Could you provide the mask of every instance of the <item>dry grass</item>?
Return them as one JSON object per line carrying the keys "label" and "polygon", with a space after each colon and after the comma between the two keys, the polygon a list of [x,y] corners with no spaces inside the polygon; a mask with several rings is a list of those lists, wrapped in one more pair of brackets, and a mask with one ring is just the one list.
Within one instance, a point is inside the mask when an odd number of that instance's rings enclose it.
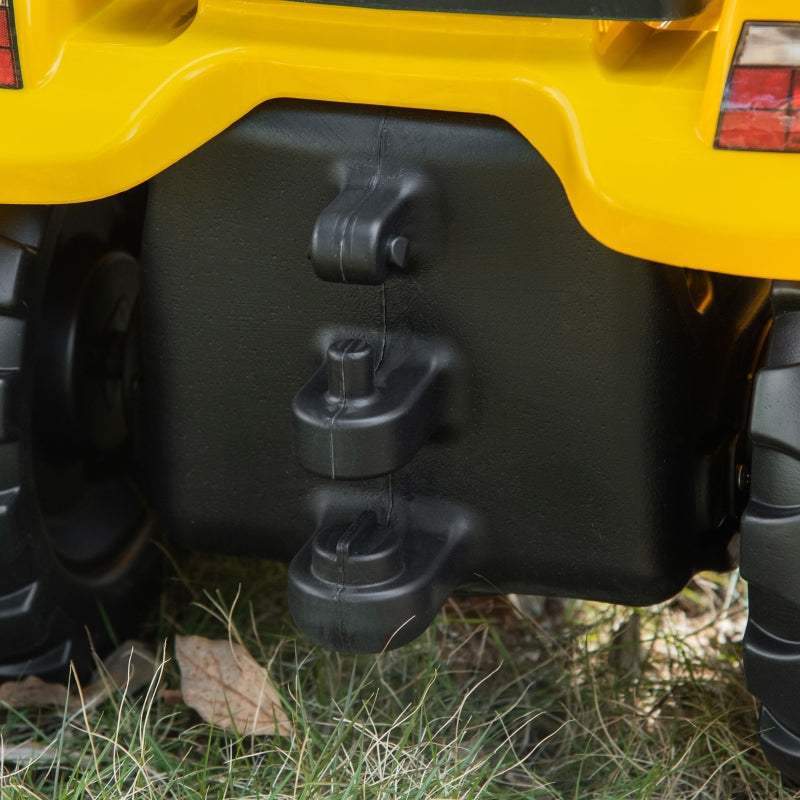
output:
{"label": "dry grass", "polygon": [[[167,642],[161,667],[148,693],[114,700],[68,716],[56,712],[3,710],[5,758],[0,786],[4,798],[315,798],[538,798],[556,800],[635,798],[792,798],[757,748],[755,703],[745,690],[739,662],[745,614],[740,584],[726,577],[701,577],[676,602],[654,609],[629,610],[583,603],[521,598],[482,598],[451,601],[434,627],[413,645],[375,657],[349,657],[324,652],[297,635],[286,612],[283,569],[258,562],[194,558],[183,569],[188,578],[171,582],[156,623],[143,633],[155,643]],[[226,637],[232,626],[277,682],[295,729],[292,738],[237,737],[212,728],[173,698],[180,679],[169,649],[175,632]],[[8,756],[13,745],[29,748]],[[219,587],[208,596],[203,587]]]}

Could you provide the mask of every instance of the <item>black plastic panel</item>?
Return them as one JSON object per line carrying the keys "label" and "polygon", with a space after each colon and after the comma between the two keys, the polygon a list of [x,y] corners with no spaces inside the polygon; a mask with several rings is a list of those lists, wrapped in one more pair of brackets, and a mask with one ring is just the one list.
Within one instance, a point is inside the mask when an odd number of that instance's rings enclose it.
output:
{"label": "black plastic panel", "polygon": [[451,12],[558,18],[584,18],[606,20],[670,20],[690,17],[700,13],[708,4],[710,0],[303,0],[326,4],[400,10]]}
{"label": "black plastic panel", "polygon": [[[399,535],[446,542],[455,520],[470,519],[468,554],[450,563],[448,580],[472,591],[513,590],[581,596],[634,604],[657,602],[678,591],[697,568],[724,565],[726,544],[736,524],[732,489],[736,434],[744,423],[747,384],[765,321],[766,282],[694,273],[624,257],[597,244],[577,223],[556,175],[513,128],[489,118],[281,101],[267,104],[153,181],[143,254],[143,341],[150,426],[152,488],[163,517],[178,538],[192,547],[289,559],[317,530],[346,527],[368,510]],[[292,410],[294,399],[322,367],[329,345],[350,338],[368,344],[376,356],[376,382],[409,342],[444,342],[459,363],[445,394],[438,393],[428,438],[396,443],[397,459],[371,458],[371,472],[395,468],[390,474],[343,480],[322,476],[315,450],[303,466],[295,455]],[[432,224],[401,231],[410,241],[408,260],[356,283],[320,277],[309,258],[316,221],[351,187],[383,184],[412,173],[427,187],[415,206],[418,218]],[[328,379],[322,376],[306,392],[318,391],[322,409]],[[426,518],[420,506],[455,509]]]}

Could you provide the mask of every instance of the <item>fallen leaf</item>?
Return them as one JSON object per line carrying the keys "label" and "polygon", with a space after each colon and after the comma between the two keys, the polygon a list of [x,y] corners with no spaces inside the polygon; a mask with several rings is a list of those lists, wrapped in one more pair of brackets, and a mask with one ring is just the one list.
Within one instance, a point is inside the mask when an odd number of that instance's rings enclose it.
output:
{"label": "fallen leaf", "polygon": [[35,676],[28,676],[20,681],[10,681],[0,684],[0,700],[12,707],[38,707],[54,705],[64,707],[67,702],[67,688],[63,685],[44,681]]}
{"label": "fallen leaf", "polygon": [[265,668],[258,664],[243,646],[226,640],[212,640],[198,636],[176,636],[175,651],[181,674],[181,688],[185,702],[196,711],[205,721],[213,723],[224,730],[245,734],[290,736],[292,730],[291,723],[283,710],[277,693]]}
{"label": "fallen leaf", "polygon": [[69,712],[96,705],[120,690],[132,694],[150,683],[156,671],[156,658],[141,642],[127,641],[111,653],[104,661],[98,678],[78,692],[74,686],[70,693],[65,685],[43,681],[35,676],[28,676],[20,681],[10,681],[0,684],[0,701],[14,708],[51,706],[66,707]]}
{"label": "fallen leaf", "polygon": [[159,693],[158,697],[165,706],[176,706],[184,703],[182,691],[179,689],[163,688]]}
{"label": "fallen leaf", "polygon": [[93,705],[111,696],[118,690],[123,690],[130,695],[149,685],[153,679],[157,668],[157,661],[152,652],[140,642],[129,640],[122,644],[104,659],[98,677],[90,684],[83,689],[83,700],[86,705]]}
{"label": "fallen leaf", "polygon": [[39,743],[31,740],[18,744],[8,745],[0,739],[0,765],[13,762],[20,766],[36,765],[40,769],[50,769],[58,763],[62,763],[66,760],[79,764],[89,763],[89,756],[76,752],[67,751],[59,747],[59,742],[57,739],[46,744]]}

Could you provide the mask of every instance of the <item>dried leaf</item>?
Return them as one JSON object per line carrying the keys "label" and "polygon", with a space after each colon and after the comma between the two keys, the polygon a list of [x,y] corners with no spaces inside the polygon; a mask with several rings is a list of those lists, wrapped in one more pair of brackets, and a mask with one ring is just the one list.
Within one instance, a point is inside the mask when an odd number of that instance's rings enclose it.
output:
{"label": "dried leaf", "polygon": [[212,722],[224,730],[235,731],[240,734],[279,735],[289,736],[292,731],[291,723],[281,707],[279,698],[266,670],[260,666],[243,646],[224,640],[211,640],[198,636],[176,636],[176,656],[182,675],[181,685],[184,701],[198,712],[205,721]]}
{"label": "dried leaf", "polygon": [[0,740],[0,766],[9,763],[14,763],[18,766],[26,766],[35,765],[40,769],[49,769],[65,761],[71,761],[78,764],[89,763],[89,757],[78,752],[68,751],[58,747],[59,743],[57,739],[45,744],[30,740],[19,744],[7,745],[5,741]]}
{"label": "dried leaf", "polygon": [[140,642],[130,640],[122,644],[104,659],[98,678],[83,689],[83,698],[86,705],[94,705],[113,695],[118,690],[124,690],[130,695],[149,685],[153,679],[157,668],[156,658],[150,650]]}
{"label": "dried leaf", "polygon": [[67,700],[67,688],[63,685],[44,681],[35,676],[28,676],[20,681],[11,681],[0,684],[0,701],[16,708],[25,707],[59,706],[64,707]]}
{"label": "dried leaf", "polygon": [[167,706],[177,706],[184,703],[183,692],[179,689],[163,688],[159,693],[158,697],[163,704]]}
{"label": "dried leaf", "polygon": [[0,700],[15,708],[26,707],[58,706],[72,712],[85,706],[91,707],[111,696],[118,690],[125,689],[129,695],[149,684],[155,674],[156,660],[152,653],[140,642],[128,641],[111,653],[103,662],[100,677],[82,690],[82,695],[73,689],[69,694],[65,685],[46,682],[34,676],[29,676],[20,681],[11,681],[0,684]]}

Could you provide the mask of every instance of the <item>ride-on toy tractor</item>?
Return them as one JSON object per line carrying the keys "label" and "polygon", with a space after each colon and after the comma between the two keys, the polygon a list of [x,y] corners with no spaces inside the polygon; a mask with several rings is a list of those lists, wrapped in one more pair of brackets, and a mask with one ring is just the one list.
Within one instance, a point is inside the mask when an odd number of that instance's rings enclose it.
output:
{"label": "ride-on toy tractor", "polygon": [[288,598],[298,627],[325,647],[369,652],[402,645],[422,633],[450,593],[528,592],[642,605],[669,599],[700,569],[729,570],[739,558],[750,587],[750,618],[744,646],[748,686],[762,702],[762,741],[770,758],[785,774],[800,781],[800,290],[800,227],[794,196],[800,181],[800,11],[786,0],[0,0],[0,648],[0,676],[53,675],[88,664],[87,628],[100,649],[109,630],[133,625],[153,572],[152,520],[189,548],[290,560]]}

